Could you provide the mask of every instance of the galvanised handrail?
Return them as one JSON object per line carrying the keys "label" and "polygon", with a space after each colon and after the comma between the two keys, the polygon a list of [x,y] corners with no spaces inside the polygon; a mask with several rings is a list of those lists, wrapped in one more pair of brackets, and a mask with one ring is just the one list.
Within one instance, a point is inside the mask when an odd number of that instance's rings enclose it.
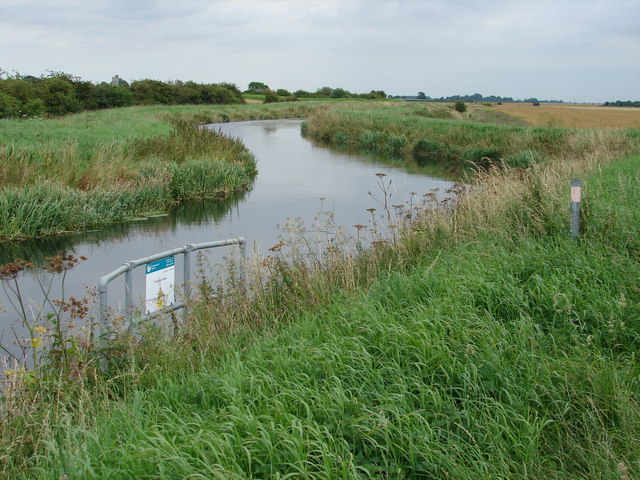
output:
{"label": "galvanised handrail", "polygon": [[[128,261],[113,271],[101,277],[98,287],[99,297],[99,316],[100,324],[103,328],[107,318],[108,302],[108,287],[109,283],[125,273],[125,318],[130,324],[133,314],[133,277],[132,273],[135,268],[171,256],[183,254],[184,283],[183,287],[184,299],[187,300],[190,296],[191,290],[190,283],[191,275],[190,254],[195,251],[226,246],[239,245],[243,261],[246,261],[246,245],[243,237],[195,244],[187,244],[173,249],[135,260]],[[176,302],[161,311],[142,316],[141,320],[153,318],[166,311],[174,311],[185,307],[185,302]],[[245,280],[244,266],[240,271],[241,280]]]}

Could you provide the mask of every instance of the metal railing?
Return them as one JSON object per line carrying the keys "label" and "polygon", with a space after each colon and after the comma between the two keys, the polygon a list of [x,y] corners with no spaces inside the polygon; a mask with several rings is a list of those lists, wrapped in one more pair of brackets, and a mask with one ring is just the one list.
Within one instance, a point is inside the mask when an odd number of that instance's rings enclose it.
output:
{"label": "metal railing", "polygon": [[[163,313],[178,310],[185,307],[185,301],[189,299],[191,292],[191,253],[200,250],[226,246],[239,245],[242,259],[246,261],[246,249],[244,237],[194,244],[186,244],[168,251],[161,252],[150,256],[126,262],[119,268],[101,277],[98,288],[99,296],[99,318],[102,328],[108,316],[108,287],[109,283],[123,274],[125,275],[125,319],[128,325],[132,320],[134,311],[133,302],[133,272],[137,267],[172,256],[183,254],[183,301],[173,303],[160,310],[140,316],[141,320],[155,317]],[[241,281],[244,281],[244,265],[240,270]]]}

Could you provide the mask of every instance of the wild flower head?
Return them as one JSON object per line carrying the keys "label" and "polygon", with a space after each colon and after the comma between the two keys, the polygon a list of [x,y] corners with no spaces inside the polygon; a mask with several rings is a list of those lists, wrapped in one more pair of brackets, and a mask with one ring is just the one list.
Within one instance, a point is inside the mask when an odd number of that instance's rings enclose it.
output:
{"label": "wild flower head", "polygon": [[46,262],[43,266],[43,269],[51,273],[61,273],[65,271],[69,270],[75,267],[81,260],[84,261],[88,258],[84,256],[76,257],[71,254],[64,254],[64,252],[60,252],[53,257],[45,257]]}
{"label": "wild flower head", "polygon": [[12,280],[18,277],[19,274],[24,270],[28,268],[32,268],[33,264],[25,261],[21,259],[15,259],[14,262],[6,264],[0,267],[0,280]]}

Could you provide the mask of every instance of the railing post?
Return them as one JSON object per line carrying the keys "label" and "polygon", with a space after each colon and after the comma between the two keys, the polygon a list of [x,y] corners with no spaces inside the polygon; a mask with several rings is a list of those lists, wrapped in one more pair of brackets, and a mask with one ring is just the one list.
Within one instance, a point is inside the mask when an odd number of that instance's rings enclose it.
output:
{"label": "railing post", "polygon": [[125,317],[128,326],[132,320],[133,312],[133,297],[132,293],[133,285],[133,270],[136,266],[131,262],[125,262],[125,264],[128,268],[125,274]]}
{"label": "railing post", "polygon": [[108,299],[108,283],[101,279],[98,289],[99,291],[99,318],[100,330],[104,330],[104,323],[107,317]]}
{"label": "railing post", "polygon": [[570,232],[572,238],[578,238],[580,231],[580,214],[581,196],[582,184],[581,180],[576,178],[572,180],[571,185],[571,228]]}
{"label": "railing post", "polygon": [[194,248],[195,245],[189,244],[184,246],[185,250],[183,257],[183,291],[184,297],[183,318],[186,320],[188,312],[187,311],[187,305],[190,298],[191,288],[191,252]]}
{"label": "railing post", "polygon": [[246,243],[243,237],[238,237],[240,250],[240,269],[239,274],[242,285],[243,290],[246,291],[247,289],[246,266],[247,261],[246,252]]}

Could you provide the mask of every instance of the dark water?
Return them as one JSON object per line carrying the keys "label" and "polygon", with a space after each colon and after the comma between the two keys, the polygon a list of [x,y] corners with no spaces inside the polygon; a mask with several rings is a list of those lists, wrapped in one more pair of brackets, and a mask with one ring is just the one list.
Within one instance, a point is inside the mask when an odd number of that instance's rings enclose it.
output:
{"label": "dark water", "polygon": [[[242,236],[246,239],[249,252],[258,249],[263,252],[279,241],[276,225],[285,223],[287,218],[302,218],[309,225],[320,208],[335,212],[336,222],[352,230],[355,223],[367,223],[369,218],[368,207],[379,207],[367,192],[379,192],[377,172],[386,173],[393,183],[393,202],[400,203],[409,196],[408,192],[426,193],[434,188],[446,189],[453,182],[419,173],[409,173],[406,169],[390,166],[379,160],[335,151],[315,145],[300,135],[301,120],[278,120],[230,123],[209,126],[242,140],[256,156],[259,172],[251,191],[225,200],[196,202],[181,206],[167,216],[152,218],[144,221],[113,225],[98,231],[43,240],[0,244],[0,261],[4,263],[18,257],[37,262],[60,251],[86,256],[87,260],[68,272],[65,284],[65,295],[83,296],[86,286],[96,286],[101,276],[113,270],[126,261],[140,258],[188,243],[197,243]],[[48,277],[42,272],[28,272],[20,280],[21,293],[32,302],[41,302],[42,296],[36,277],[47,283]],[[7,330],[18,318],[4,291],[0,291],[0,303],[6,311],[0,313],[0,329],[5,329],[4,344],[14,335]],[[122,286],[115,282],[110,287],[110,303],[117,305],[123,300]],[[55,286],[50,296],[56,298],[63,293]],[[136,285],[144,283],[141,274],[133,279]],[[175,282],[180,281],[178,267]]]}

